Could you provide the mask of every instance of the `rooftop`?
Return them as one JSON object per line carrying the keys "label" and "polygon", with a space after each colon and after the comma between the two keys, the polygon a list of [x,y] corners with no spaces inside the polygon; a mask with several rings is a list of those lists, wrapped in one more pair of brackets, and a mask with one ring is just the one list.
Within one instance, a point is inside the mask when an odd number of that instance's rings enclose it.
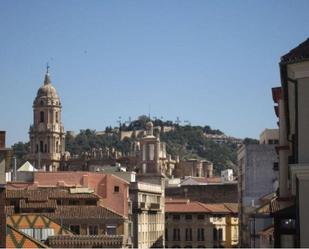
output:
{"label": "rooftop", "polygon": [[309,60],[309,37],[307,40],[300,44],[298,46],[291,50],[286,54],[281,57],[281,64],[286,64],[295,63],[307,60]]}
{"label": "rooftop", "polygon": [[170,213],[202,213],[223,214],[234,214],[238,213],[238,204],[236,203],[225,203],[211,204],[203,203],[196,201],[191,201],[188,199],[166,199],[165,204],[165,212]]}

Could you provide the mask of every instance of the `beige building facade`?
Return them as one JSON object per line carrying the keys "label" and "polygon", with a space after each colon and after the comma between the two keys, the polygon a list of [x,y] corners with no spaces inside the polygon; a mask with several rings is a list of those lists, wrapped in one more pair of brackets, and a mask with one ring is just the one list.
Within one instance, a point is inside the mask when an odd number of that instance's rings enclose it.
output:
{"label": "beige building facade", "polygon": [[260,144],[278,144],[279,142],[279,129],[265,129],[260,135]]}
{"label": "beige building facade", "polygon": [[275,218],[274,230],[275,238],[275,247],[309,247],[309,239],[308,235],[309,227],[309,217],[308,213],[309,207],[309,200],[307,196],[309,188],[309,38],[307,40],[292,50],[281,58],[280,66],[281,80],[281,87],[273,88],[273,99],[276,104],[275,108],[276,114],[279,119],[279,128],[280,130],[279,145],[277,149],[279,156],[279,198],[280,210],[274,214]]}
{"label": "beige building facade", "polygon": [[47,72],[46,72],[43,86],[38,89],[36,98],[33,103],[33,123],[30,127],[29,133],[30,139],[30,153],[28,156],[28,160],[38,169],[49,171],[56,171],[59,167],[61,158],[65,150],[65,141],[64,143],[65,136],[61,118],[61,110],[62,108],[60,100],[55,88],[52,85],[47,67]]}
{"label": "beige building facade", "polygon": [[166,248],[203,248],[226,247],[230,248],[238,246],[238,228],[237,205],[219,204],[206,204],[199,202],[186,199],[167,199],[165,203],[166,205],[166,218],[165,239]]}
{"label": "beige building facade", "polygon": [[131,184],[130,189],[130,197],[132,204],[132,211],[133,233],[133,247],[141,249],[152,248],[160,248],[164,247],[164,229],[165,225],[164,214],[164,189],[162,185],[154,184],[146,182],[139,181]]}

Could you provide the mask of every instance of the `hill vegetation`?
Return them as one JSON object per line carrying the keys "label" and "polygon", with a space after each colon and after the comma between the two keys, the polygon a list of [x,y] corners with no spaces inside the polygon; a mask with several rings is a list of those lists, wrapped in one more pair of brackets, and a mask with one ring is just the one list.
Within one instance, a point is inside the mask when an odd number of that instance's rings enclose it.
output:
{"label": "hill vegetation", "polygon": [[[202,126],[180,125],[171,121],[163,121],[159,119],[151,120],[154,123],[154,127],[173,127],[169,132],[162,132],[162,129],[155,132],[160,132],[161,141],[166,142],[167,153],[174,157],[178,156],[182,159],[187,159],[192,158],[208,160],[214,162],[214,168],[217,173],[224,169],[229,168],[235,169],[237,162],[237,144],[230,142],[219,144],[214,142],[206,137],[204,133],[209,134],[225,135],[221,130],[213,129],[208,125]],[[146,124],[150,119],[146,116],[142,116],[128,124],[123,124],[118,127],[106,127],[104,134],[98,135],[95,130],[88,129],[82,130],[75,136],[67,132],[65,143],[66,149],[72,155],[80,155],[84,152],[88,152],[95,148],[113,148],[125,155],[130,152],[132,142],[138,139],[133,137],[129,138],[120,139],[120,131],[126,131],[143,130]],[[24,161],[25,156],[29,151],[29,143],[18,142],[12,146],[19,161]],[[258,141],[247,137],[244,141],[246,144],[257,143]]]}

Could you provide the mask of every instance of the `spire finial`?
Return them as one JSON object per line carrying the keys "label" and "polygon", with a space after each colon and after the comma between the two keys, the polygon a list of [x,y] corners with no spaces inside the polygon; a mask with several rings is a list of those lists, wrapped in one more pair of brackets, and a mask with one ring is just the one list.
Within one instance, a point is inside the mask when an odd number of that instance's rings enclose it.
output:
{"label": "spire finial", "polygon": [[46,70],[46,74],[49,74],[49,69],[50,67],[48,61],[47,63]]}
{"label": "spire finial", "polygon": [[46,68],[46,72],[44,81],[44,85],[50,84],[51,82],[49,74],[49,69],[50,67],[48,63],[47,62]]}

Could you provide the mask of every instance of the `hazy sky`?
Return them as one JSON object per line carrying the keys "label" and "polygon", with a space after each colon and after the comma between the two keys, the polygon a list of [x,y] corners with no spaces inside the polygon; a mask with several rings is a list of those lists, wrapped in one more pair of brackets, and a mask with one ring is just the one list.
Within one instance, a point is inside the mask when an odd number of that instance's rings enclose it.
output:
{"label": "hazy sky", "polygon": [[56,1],[24,1],[0,0],[0,103],[1,109],[0,130],[7,130],[7,145],[20,141],[28,141],[28,130],[32,120],[32,104],[38,88],[42,85],[47,61],[49,62],[52,81],[60,96],[63,105],[62,116],[65,130],[76,130],[87,128],[102,130],[108,125],[114,126],[120,115],[125,122],[130,115],[133,119],[142,114],[147,114],[150,104],[151,115],[174,121],[178,115],[181,120],[188,120],[193,124],[210,125],[236,137],[257,137],[264,128],[276,127],[276,121],[271,94],[271,87],[279,85],[280,81],[278,62],[281,56],[306,39],[309,33],[309,1],[234,1],[199,1],[195,0],[179,1],[166,0],[158,1],[80,1],[76,0]]}

